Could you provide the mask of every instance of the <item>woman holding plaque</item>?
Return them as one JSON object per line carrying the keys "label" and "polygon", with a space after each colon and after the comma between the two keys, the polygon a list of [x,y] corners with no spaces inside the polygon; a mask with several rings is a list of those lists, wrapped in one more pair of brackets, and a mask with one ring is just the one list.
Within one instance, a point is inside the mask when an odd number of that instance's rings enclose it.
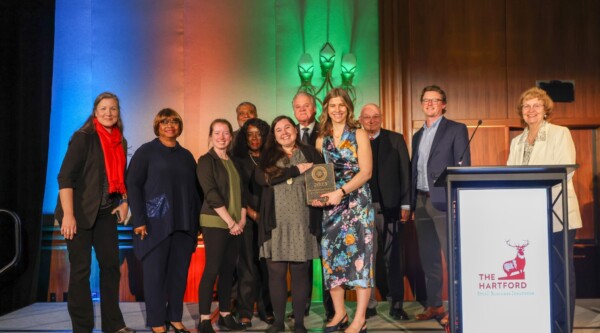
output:
{"label": "woman holding plaque", "polygon": [[312,259],[319,257],[317,240],[322,214],[320,209],[306,205],[305,173],[315,163],[322,163],[322,159],[314,147],[302,144],[299,139],[294,121],[286,116],[278,116],[272,123],[259,166],[256,170],[255,179],[263,188],[259,216],[259,256],[267,261],[270,294],[276,321],[266,331],[272,333],[285,331],[284,323],[287,289],[286,277],[289,268],[291,275],[292,306],[295,318],[294,332],[306,332],[304,325],[304,312],[308,296],[309,280],[307,276]]}
{"label": "woman holding plaque", "polygon": [[[321,131],[315,146],[322,152],[326,163],[333,163],[337,190],[322,195],[326,202],[316,201],[312,204],[325,206],[323,216],[323,236],[321,242],[325,288],[329,289],[336,313],[329,325],[324,328],[325,333],[346,329],[346,333],[367,332],[365,314],[372,287],[374,286],[372,267],[373,255],[374,212],[372,208],[370,190],[368,184],[372,170],[371,146],[366,131],[360,128],[353,115],[353,104],[345,89],[333,88],[326,96],[323,103],[323,111],[320,117]],[[344,287],[357,290],[357,307],[354,319],[350,325],[344,304]]]}
{"label": "woman holding plaque", "polygon": [[[521,95],[517,109],[525,128],[524,132],[512,140],[507,165],[567,165],[576,163],[576,153],[574,143],[568,128],[552,124],[548,121],[553,109],[553,101],[544,90],[534,87],[527,90]],[[565,260],[554,253],[563,253],[562,200],[558,200],[554,208],[553,225],[551,266],[553,281],[560,288],[552,288],[553,294],[552,310],[554,320],[558,323],[559,327],[564,328],[566,324],[564,320],[566,311],[570,311],[571,317],[571,328],[573,323],[575,302],[575,270],[573,262],[573,250],[576,234],[576,230],[582,227],[582,221],[579,206],[572,179],[574,173],[569,173],[567,184],[568,216],[568,254],[566,260],[570,268],[569,280],[570,302],[570,309],[566,309],[562,297],[565,278],[564,269]],[[552,190],[553,201],[561,192],[561,185],[555,185]]]}

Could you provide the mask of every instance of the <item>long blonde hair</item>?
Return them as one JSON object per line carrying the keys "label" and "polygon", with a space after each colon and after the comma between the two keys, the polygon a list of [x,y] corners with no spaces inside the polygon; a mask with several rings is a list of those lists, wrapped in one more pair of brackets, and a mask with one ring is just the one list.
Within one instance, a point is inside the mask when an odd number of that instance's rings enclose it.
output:
{"label": "long blonde hair", "polygon": [[333,127],[331,119],[328,114],[328,103],[332,98],[341,97],[348,111],[346,118],[346,125],[349,129],[353,129],[360,128],[360,124],[354,119],[354,105],[348,93],[344,89],[340,88],[334,88],[329,91],[324,99],[322,107],[323,110],[319,118],[319,121],[321,125],[321,129],[318,137],[330,136],[332,133]]}

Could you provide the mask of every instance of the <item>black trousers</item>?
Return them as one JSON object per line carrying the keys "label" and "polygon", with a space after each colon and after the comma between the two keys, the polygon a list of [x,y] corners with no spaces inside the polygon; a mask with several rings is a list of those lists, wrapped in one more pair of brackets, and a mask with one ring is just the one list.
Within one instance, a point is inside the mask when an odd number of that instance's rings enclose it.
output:
{"label": "black trousers", "polygon": [[170,235],[144,257],[142,261],[144,276],[143,282],[148,326],[153,327],[163,326],[166,321],[181,322],[183,312],[183,299],[187,283],[188,270],[191,258],[196,246],[196,240],[186,232],[176,231]]}
{"label": "black trousers", "polygon": [[287,296],[287,282],[286,280],[288,269],[289,268],[291,275],[291,283],[292,305],[295,321],[295,326],[300,327],[304,327],[304,313],[308,298],[309,280],[307,279],[309,267],[313,261],[299,262],[275,261],[268,259],[267,264],[269,271],[269,279],[271,299],[273,304],[275,321],[274,325],[280,327],[284,326],[284,321]]}
{"label": "black trousers", "polygon": [[199,294],[199,310],[201,315],[209,315],[212,301],[213,288],[218,276],[217,294],[220,312],[230,312],[230,300],[234,273],[240,250],[241,236],[234,236],[230,234],[228,229],[209,227],[202,227],[203,236],[205,248],[205,265],[198,292]]}
{"label": "black trousers", "polygon": [[90,280],[92,246],[94,248],[99,267],[102,332],[114,332],[126,326],[119,305],[119,294],[120,268],[117,223],[116,216],[111,214],[113,207],[100,210],[93,227],[87,230],[79,229],[73,239],[66,241],[70,264],[70,272],[68,302],[68,310],[72,322],[73,332],[80,333],[80,332],[91,333],[94,327],[94,313],[91,295]]}
{"label": "black trousers", "polygon": [[[377,231],[374,235],[374,254],[374,258],[377,258],[378,252],[383,258],[384,268],[388,289],[388,299],[391,303],[389,308],[395,308],[399,309],[403,308],[404,290],[405,262],[404,257],[404,248],[402,242],[404,226],[399,220],[399,218],[393,218],[385,217],[379,204],[375,202],[373,205],[375,212],[375,226]],[[375,297],[376,293],[376,288],[372,288],[368,307],[373,308],[378,304]],[[378,261],[374,259],[373,270],[376,271],[375,263]]]}
{"label": "black trousers", "polygon": [[552,234],[551,263],[551,271],[553,284],[552,289],[552,299],[553,301],[552,312],[554,320],[554,329],[558,332],[565,332],[566,326],[565,316],[567,311],[564,292],[565,288],[565,280],[564,267],[565,263],[569,265],[569,287],[570,313],[570,320],[571,328],[573,327],[576,291],[576,286],[575,269],[573,259],[576,230],[568,230],[568,253],[566,259],[563,254],[563,236],[562,232],[556,232]]}
{"label": "black trousers", "polygon": [[427,306],[434,307],[438,307],[443,305],[442,295],[443,289],[443,263],[442,250],[445,256],[447,252],[447,239],[446,212],[437,210],[432,204],[430,198],[419,191],[417,198],[415,213],[415,225],[417,233],[419,253],[423,270],[425,275],[425,279],[427,295]]}
{"label": "black trousers", "polygon": [[[323,302],[326,318],[334,317],[335,311],[333,306],[333,302],[331,298],[330,291],[325,289],[325,285],[324,278],[323,274],[321,273],[322,278],[321,285],[322,292]],[[313,283],[313,262],[309,261],[308,279],[309,287],[307,293],[308,301],[306,307],[306,312],[310,311],[312,295]],[[318,243],[320,246],[320,239]]]}
{"label": "black trousers", "polygon": [[254,221],[249,219],[241,236],[241,250],[236,269],[238,281],[237,282],[237,309],[240,317],[252,319],[254,311],[254,304],[256,301],[259,315],[262,319],[273,314],[273,309],[269,294],[268,271],[265,260],[259,260],[258,253],[257,225]]}

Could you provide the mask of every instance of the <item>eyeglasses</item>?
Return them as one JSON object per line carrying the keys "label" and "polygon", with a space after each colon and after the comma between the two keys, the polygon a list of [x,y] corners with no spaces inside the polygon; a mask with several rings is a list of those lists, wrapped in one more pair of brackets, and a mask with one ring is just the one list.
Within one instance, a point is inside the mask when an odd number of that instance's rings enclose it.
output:
{"label": "eyeglasses", "polygon": [[427,104],[431,103],[433,104],[437,104],[443,101],[440,99],[434,98],[436,99],[423,99],[422,102],[423,104]]}
{"label": "eyeglasses", "polygon": [[374,120],[376,121],[381,119],[381,115],[376,115],[372,116],[360,116],[360,118],[366,121]]}
{"label": "eyeglasses", "polygon": [[179,126],[181,123],[182,122],[178,119],[169,119],[167,118],[162,120],[161,119],[160,123],[165,126],[171,125],[174,126]]}
{"label": "eyeglasses", "polygon": [[544,105],[542,104],[536,104],[532,105],[526,104],[527,105],[522,105],[522,110],[526,112],[532,109],[536,111],[542,110],[544,107]]}

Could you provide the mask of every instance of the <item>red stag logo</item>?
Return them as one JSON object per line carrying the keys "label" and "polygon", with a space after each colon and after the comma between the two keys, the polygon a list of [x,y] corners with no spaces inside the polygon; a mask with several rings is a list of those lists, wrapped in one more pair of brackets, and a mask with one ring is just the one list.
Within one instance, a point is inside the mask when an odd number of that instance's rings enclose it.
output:
{"label": "red stag logo", "polygon": [[522,244],[514,244],[508,240],[506,242],[507,245],[516,249],[517,250],[517,254],[514,259],[507,261],[503,264],[503,269],[507,276],[499,278],[499,280],[516,280],[525,279],[525,275],[524,270],[526,263],[524,252],[524,248],[528,246],[530,241],[524,240]]}

